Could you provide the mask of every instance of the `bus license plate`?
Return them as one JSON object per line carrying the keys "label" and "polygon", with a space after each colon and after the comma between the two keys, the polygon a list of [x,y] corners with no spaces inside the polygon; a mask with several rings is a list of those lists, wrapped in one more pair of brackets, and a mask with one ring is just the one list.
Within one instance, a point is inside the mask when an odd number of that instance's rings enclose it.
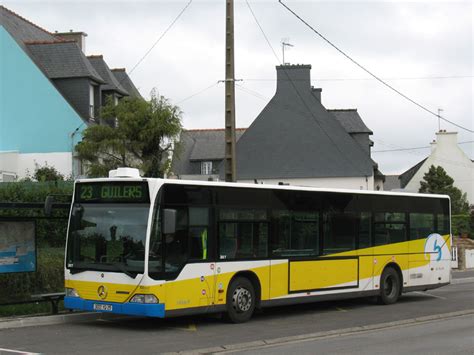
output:
{"label": "bus license plate", "polygon": [[112,305],[102,304],[94,304],[93,307],[94,310],[99,311],[112,311],[113,309]]}

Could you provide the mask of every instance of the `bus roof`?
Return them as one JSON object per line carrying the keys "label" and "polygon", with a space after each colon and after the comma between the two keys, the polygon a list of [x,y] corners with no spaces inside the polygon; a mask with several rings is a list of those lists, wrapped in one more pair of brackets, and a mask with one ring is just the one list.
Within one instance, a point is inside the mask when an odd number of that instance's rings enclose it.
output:
{"label": "bus roof", "polygon": [[74,182],[79,183],[89,182],[122,181],[148,181],[160,184],[196,185],[199,186],[214,186],[240,188],[275,189],[281,190],[302,191],[329,192],[376,195],[395,196],[421,197],[428,198],[451,198],[447,195],[403,192],[365,190],[330,188],[319,188],[306,186],[292,185],[255,184],[245,183],[215,182],[217,181],[185,180],[175,179],[147,178],[144,177],[140,178],[101,178],[79,179]]}

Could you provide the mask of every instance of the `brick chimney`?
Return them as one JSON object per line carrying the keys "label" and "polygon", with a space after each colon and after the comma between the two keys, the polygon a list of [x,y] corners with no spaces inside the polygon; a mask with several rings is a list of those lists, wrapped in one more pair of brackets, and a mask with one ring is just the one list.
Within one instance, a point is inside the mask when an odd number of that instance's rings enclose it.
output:
{"label": "brick chimney", "polygon": [[311,92],[311,84],[310,75],[311,65],[292,65],[287,64],[283,65],[276,66],[277,72],[277,87],[276,94],[294,93],[295,87],[299,93],[307,92]]}
{"label": "brick chimney", "polygon": [[84,32],[76,32],[72,30],[68,31],[70,32],[55,32],[55,36],[63,39],[76,41],[78,45],[84,54],[86,53],[85,42],[85,38],[88,35]]}

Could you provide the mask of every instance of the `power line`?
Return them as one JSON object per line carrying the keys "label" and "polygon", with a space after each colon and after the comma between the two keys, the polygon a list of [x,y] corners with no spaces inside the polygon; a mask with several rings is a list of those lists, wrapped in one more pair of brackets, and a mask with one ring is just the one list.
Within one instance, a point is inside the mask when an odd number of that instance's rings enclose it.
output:
{"label": "power line", "polygon": [[348,59],[364,71],[370,75],[375,79],[396,93],[417,106],[427,112],[440,119],[468,132],[474,133],[474,130],[464,127],[456,123],[441,116],[422,105],[401,92],[370,71],[353,59],[324,36],[313,27],[304,20],[297,14],[285,4],[280,0],[278,2],[309,28],[331,46]]}
{"label": "power line", "polygon": [[[181,11],[175,18],[171,23],[159,37],[153,44],[150,48],[135,65],[130,71],[128,74],[129,76],[135,70],[150,53],[154,48],[162,39],[169,31],[190,5],[191,4],[193,0],[189,0],[189,1]],[[124,79],[122,79],[121,83]]]}
{"label": "power line", "polygon": [[[372,151],[372,153],[382,153],[388,152],[407,151],[416,150],[427,149],[431,147],[429,146],[424,146],[422,147],[403,148],[392,149],[375,151]],[[458,142],[458,144],[463,144],[474,143],[474,141],[465,141],[461,142]]]}
{"label": "power line", "polygon": [[[428,76],[426,77],[403,77],[381,78],[384,80],[394,81],[401,80],[434,80],[455,79],[459,79],[474,78],[474,76]],[[373,78],[319,78],[317,79],[312,79],[311,82],[328,81],[369,81],[376,80]],[[275,81],[278,79],[270,78],[244,78],[244,80],[249,81]]]}
{"label": "power line", "polygon": [[182,99],[175,104],[178,105],[194,97],[199,95],[212,88],[218,85],[219,82],[217,81],[210,85]]}

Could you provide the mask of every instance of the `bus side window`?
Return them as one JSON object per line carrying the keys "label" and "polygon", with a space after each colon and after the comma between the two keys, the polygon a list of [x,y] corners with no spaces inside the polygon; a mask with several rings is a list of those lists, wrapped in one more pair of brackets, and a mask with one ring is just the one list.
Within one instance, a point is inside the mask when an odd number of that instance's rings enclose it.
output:
{"label": "bus side window", "polygon": [[348,212],[342,213],[336,212],[326,213],[326,216],[324,226],[324,232],[323,255],[331,254],[354,250],[356,246],[357,220],[357,217],[355,213]]}
{"label": "bus side window", "polygon": [[372,214],[369,212],[362,212],[361,214],[360,212],[359,225],[359,234],[358,232],[359,240],[359,249],[366,248],[368,248],[372,246],[371,239],[371,222]]}
{"label": "bus side window", "polygon": [[318,212],[312,211],[299,211],[277,210],[273,212],[273,233],[270,247],[272,255],[284,257],[291,256],[314,256],[319,255],[319,216]]}
{"label": "bus side window", "polygon": [[190,241],[189,258],[193,260],[207,260],[208,256],[208,236],[209,214],[209,209],[201,207],[189,207],[189,235]]}
{"label": "bus side window", "polygon": [[410,219],[410,240],[422,239],[427,238],[430,234],[434,232],[435,228],[434,227],[434,215],[426,213],[410,213],[409,217]]}
{"label": "bus side window", "polygon": [[449,215],[447,214],[438,214],[437,217],[437,233],[444,236],[445,235],[450,233],[450,224]]}

